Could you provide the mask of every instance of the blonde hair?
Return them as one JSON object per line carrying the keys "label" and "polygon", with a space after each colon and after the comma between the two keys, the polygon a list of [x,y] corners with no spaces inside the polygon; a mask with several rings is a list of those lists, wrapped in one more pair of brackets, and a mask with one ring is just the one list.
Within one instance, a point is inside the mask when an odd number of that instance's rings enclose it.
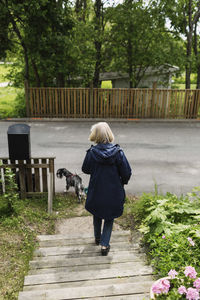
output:
{"label": "blonde hair", "polygon": [[91,128],[91,133],[89,137],[89,140],[98,144],[101,143],[112,143],[114,140],[114,136],[109,126],[106,122],[101,122],[94,124]]}

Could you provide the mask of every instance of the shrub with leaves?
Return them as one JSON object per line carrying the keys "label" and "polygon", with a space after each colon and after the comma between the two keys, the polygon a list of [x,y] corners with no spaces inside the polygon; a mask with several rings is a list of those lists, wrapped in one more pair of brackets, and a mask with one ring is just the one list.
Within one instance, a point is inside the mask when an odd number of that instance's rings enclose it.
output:
{"label": "shrub with leaves", "polygon": [[199,250],[200,246],[200,194],[199,196],[200,188],[195,188],[192,192],[184,196],[179,197],[173,194],[169,193],[165,195],[151,194],[143,194],[138,201],[126,202],[126,209],[138,225],[139,230],[143,233],[143,241],[147,246],[149,251],[151,262],[154,268],[156,274],[160,277],[165,277],[168,273],[170,269],[180,269],[187,265],[191,265],[196,268],[199,273],[200,271],[199,263],[200,259],[200,254]]}
{"label": "shrub with leaves", "polygon": [[[17,191],[17,186],[15,182],[15,175],[10,168],[6,168],[4,176],[5,189],[5,193],[3,193],[0,197],[1,202],[0,209],[1,210],[7,211],[9,213],[17,212],[17,203],[19,199],[19,195]],[[3,183],[1,179],[1,183],[3,186]]]}

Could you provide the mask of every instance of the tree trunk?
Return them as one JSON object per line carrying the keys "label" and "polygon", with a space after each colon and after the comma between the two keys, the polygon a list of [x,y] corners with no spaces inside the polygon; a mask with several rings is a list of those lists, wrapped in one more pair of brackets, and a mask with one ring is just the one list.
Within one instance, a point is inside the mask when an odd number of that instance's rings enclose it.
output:
{"label": "tree trunk", "polygon": [[133,73],[133,69],[132,56],[132,52],[133,52],[131,40],[129,38],[128,42],[128,46],[127,51],[128,59],[127,57],[128,61],[128,66],[129,82],[129,88],[133,88],[133,79],[132,81]]}
{"label": "tree trunk", "polygon": [[187,34],[187,54],[186,71],[186,83],[185,85],[186,89],[190,89],[190,85],[191,67],[191,62],[192,44],[192,37],[193,31],[192,14],[192,0],[189,0],[188,12],[189,22],[188,27],[189,25],[189,29],[186,34]]}
{"label": "tree trunk", "polygon": [[29,66],[28,51],[25,43],[23,39],[19,29],[18,28],[15,20],[12,14],[9,12],[10,19],[13,27],[13,29],[19,39],[19,40],[24,51],[24,55],[25,69],[25,81],[26,79],[29,85]]}
{"label": "tree trunk", "polygon": [[96,59],[94,75],[93,82],[93,86],[96,88],[100,87],[100,83],[99,78],[100,74],[101,62],[101,49],[102,43],[98,41],[95,42],[96,55]]}
{"label": "tree trunk", "polygon": [[56,82],[57,87],[64,87],[65,85],[64,74],[62,73],[58,73],[56,77],[57,79],[57,84]]}
{"label": "tree trunk", "polygon": [[96,52],[96,59],[94,75],[93,80],[93,86],[96,88],[100,87],[99,77],[100,73],[101,65],[101,61],[102,57],[101,56],[101,52],[102,44],[101,37],[103,30],[103,11],[101,11],[103,5],[101,1],[102,0],[96,0],[94,8],[95,12],[95,33],[96,35],[94,43]]}
{"label": "tree trunk", "polygon": [[36,65],[34,60],[32,58],[31,61],[32,65],[36,80],[36,86],[39,87],[41,86],[41,81],[39,73]]}

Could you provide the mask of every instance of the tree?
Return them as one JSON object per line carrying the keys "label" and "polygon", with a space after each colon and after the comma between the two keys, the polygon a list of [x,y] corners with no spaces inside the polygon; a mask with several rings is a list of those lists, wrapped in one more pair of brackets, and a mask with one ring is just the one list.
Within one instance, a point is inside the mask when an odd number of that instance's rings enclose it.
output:
{"label": "tree", "polygon": [[173,55],[177,48],[173,46],[176,42],[168,32],[166,32],[165,25],[165,18],[160,14],[158,14],[157,8],[145,5],[142,1],[125,1],[124,3],[119,5],[115,8],[110,8],[109,18],[111,26],[110,37],[110,50],[108,50],[109,56],[113,57],[110,67],[110,69],[123,72],[128,73],[130,81],[129,86],[132,87],[137,87],[144,76],[146,71],[150,67],[155,67],[163,65],[167,63],[172,64],[175,62],[174,55]]}
{"label": "tree", "polygon": [[47,86],[55,84],[58,86],[64,86],[66,76],[74,72],[76,65],[72,60],[73,47],[71,34],[73,26],[73,21],[71,15],[71,9],[68,4],[68,1],[54,1],[44,0],[40,2],[36,0],[30,1],[4,0],[0,0],[0,7],[8,17],[8,21],[7,25],[9,29],[9,41],[15,41],[20,46],[24,56],[24,64],[25,68],[24,77],[30,84],[40,86]]}
{"label": "tree", "polygon": [[159,4],[162,10],[166,12],[166,16],[170,19],[171,23],[171,28],[174,34],[184,35],[186,39],[186,59],[185,70],[186,76],[185,80],[186,84],[186,89],[190,89],[190,79],[192,67],[192,46],[195,28],[195,27],[199,20],[200,16],[200,1],[194,0],[161,0]]}

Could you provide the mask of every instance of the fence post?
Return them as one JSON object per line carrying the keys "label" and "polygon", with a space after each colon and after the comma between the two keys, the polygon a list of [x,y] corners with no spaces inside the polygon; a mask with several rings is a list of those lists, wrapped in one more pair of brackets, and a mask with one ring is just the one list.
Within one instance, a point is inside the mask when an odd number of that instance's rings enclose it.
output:
{"label": "fence post", "polygon": [[[89,112],[90,117],[92,117],[94,113],[93,97],[93,82],[91,82],[90,85],[90,95],[89,99],[90,103],[90,114]],[[96,106],[96,103],[95,104]]]}
{"label": "fence post", "polygon": [[29,87],[28,80],[26,80],[24,81],[25,95],[26,109],[26,116],[29,117],[30,117],[30,110],[29,95]]}
{"label": "fence post", "polygon": [[151,117],[154,117],[155,116],[154,112],[156,111],[154,111],[155,105],[155,98],[156,94],[157,82],[153,82],[153,89],[152,96],[151,111]]}
{"label": "fence post", "polygon": [[51,214],[52,212],[53,195],[53,186],[54,182],[53,184],[54,174],[54,159],[49,159],[49,182],[48,199],[48,213]]}
{"label": "fence post", "polygon": [[25,168],[24,161],[22,160],[18,160],[19,166],[19,175],[20,191],[20,195],[21,199],[25,199],[26,197],[26,189],[25,174]]}

